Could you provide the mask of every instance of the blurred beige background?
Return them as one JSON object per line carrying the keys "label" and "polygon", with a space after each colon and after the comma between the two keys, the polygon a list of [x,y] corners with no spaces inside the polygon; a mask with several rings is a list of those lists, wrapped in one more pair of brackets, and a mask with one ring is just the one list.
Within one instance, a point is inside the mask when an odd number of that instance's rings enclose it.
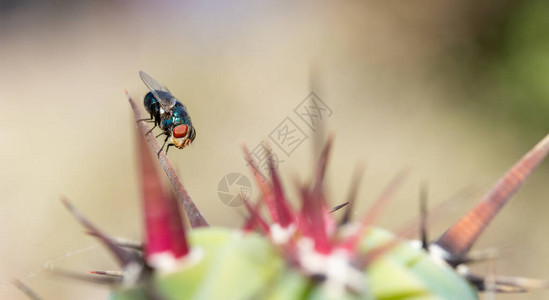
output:
{"label": "blurred beige background", "polygon": [[[392,230],[417,214],[419,182],[428,182],[431,206],[470,185],[486,188],[544,135],[546,128],[517,126],[494,108],[485,116],[471,101],[471,92],[463,79],[464,60],[459,55],[460,46],[471,42],[471,6],[458,1],[350,1],[346,2],[214,1],[121,1],[89,3],[6,1],[0,7],[0,299],[26,299],[8,282],[16,276],[48,299],[106,299],[108,292],[105,288],[58,278],[40,270],[45,265],[81,272],[115,267],[111,257],[88,236],[58,201],[63,194],[101,228],[113,235],[140,239],[142,226],[135,163],[135,125],[122,89],[126,88],[140,105],[146,91],[137,74],[142,69],[164,84],[188,107],[198,132],[194,145],[184,150],[171,149],[169,156],[178,169],[189,192],[211,225],[238,227],[242,223],[241,209],[226,207],[217,197],[218,181],[230,172],[248,173],[241,152],[242,143],[255,148],[285,117],[294,116],[293,110],[313,89],[333,111],[327,129],[337,135],[328,175],[332,203],[344,202],[354,165],[359,161],[366,165],[357,211],[364,211],[399,169],[410,166],[412,173],[379,224]],[[497,262],[496,273],[549,279],[547,248],[549,176],[547,163],[540,168],[484,234],[476,248],[500,245],[512,246],[512,253]],[[303,179],[311,174],[311,143],[305,142],[280,165],[288,189],[292,189],[290,178],[298,175]],[[429,228],[433,239],[477,201],[465,198],[457,210]],[[497,299],[546,299],[549,293],[538,291],[528,295],[502,296]]]}

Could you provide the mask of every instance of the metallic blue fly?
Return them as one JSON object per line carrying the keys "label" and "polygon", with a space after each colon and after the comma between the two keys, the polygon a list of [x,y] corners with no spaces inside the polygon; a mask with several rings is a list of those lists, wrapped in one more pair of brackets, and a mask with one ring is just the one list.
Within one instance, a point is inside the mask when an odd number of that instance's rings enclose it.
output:
{"label": "metallic blue fly", "polygon": [[154,122],[155,126],[148,132],[150,132],[158,125],[163,132],[157,136],[166,135],[164,142],[158,153],[158,156],[170,139],[170,143],[167,145],[166,154],[170,146],[174,146],[180,150],[192,143],[196,136],[196,131],[192,124],[191,119],[185,106],[181,103],[172,95],[168,89],[144,72],[140,71],[140,76],[145,85],[149,88],[150,92],[144,97],[144,106],[150,115],[150,119],[142,119],[145,121]]}

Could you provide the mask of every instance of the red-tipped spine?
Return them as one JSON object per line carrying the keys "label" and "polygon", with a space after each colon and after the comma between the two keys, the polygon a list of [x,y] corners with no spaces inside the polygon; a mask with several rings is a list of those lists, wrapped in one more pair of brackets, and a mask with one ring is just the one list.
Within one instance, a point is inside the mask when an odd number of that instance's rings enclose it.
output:
{"label": "red-tipped spine", "polygon": [[151,156],[151,152],[140,131],[138,133],[139,153],[141,176],[141,182],[143,198],[143,206],[145,219],[146,251],[146,258],[149,259],[152,255],[169,252],[176,258],[180,258],[189,252],[188,245],[182,223],[178,204],[174,198],[170,197],[165,193]]}
{"label": "red-tipped spine", "polygon": [[243,231],[251,231],[255,229],[264,234],[269,232],[269,227],[267,223],[261,216],[259,212],[261,201],[259,201],[254,207],[247,201],[243,201],[250,215],[243,227]]}
{"label": "red-tipped spine", "polygon": [[326,254],[330,253],[332,247],[328,238],[326,224],[325,215],[327,211],[323,202],[324,201],[323,196],[320,191],[315,188],[311,193],[306,190],[302,190],[303,203],[303,207],[301,211],[300,222],[301,228],[298,228],[311,237],[314,241],[315,250],[322,254]]}
{"label": "red-tipped spine", "polygon": [[547,155],[549,151],[549,134],[532,149],[519,160],[492,188],[472,210],[463,217],[437,240],[436,244],[446,250],[453,257],[461,257],[466,254],[490,222],[500,210],[516,192],[533,171],[543,160]]}
{"label": "red-tipped spine", "polygon": [[352,251],[354,251],[358,243],[368,227],[375,223],[383,210],[393,198],[394,194],[401,185],[407,174],[407,170],[403,170],[397,174],[374,203],[371,207],[366,215],[362,220],[357,231],[343,242],[342,247],[346,248]]}
{"label": "red-tipped spine", "polygon": [[244,144],[242,148],[245,155],[245,158],[254,176],[256,183],[260,189],[261,192],[264,198],[272,194],[272,191],[269,185],[266,181],[253,159],[248,149]]}
{"label": "red-tipped spine", "polygon": [[270,185],[263,176],[258,167],[251,156],[250,152],[248,151],[247,147],[243,146],[243,150],[245,155],[246,160],[254,176],[256,182],[261,192],[263,200],[269,211],[271,218],[274,223],[279,223],[278,213],[274,196],[272,189]]}
{"label": "red-tipped spine", "polygon": [[269,166],[272,183],[274,198],[275,203],[276,213],[278,217],[278,223],[284,228],[288,227],[295,222],[295,217],[284,194],[283,188],[281,182],[274,164],[272,154],[269,150]]}
{"label": "red-tipped spine", "polygon": [[186,235],[185,228],[183,224],[183,217],[181,213],[181,209],[178,201],[176,196],[172,193],[171,193],[167,203],[168,209],[170,213],[170,235],[172,243],[172,247],[171,249],[176,257],[181,257],[185,255],[189,252],[189,247]]}
{"label": "red-tipped spine", "polygon": [[138,258],[135,252],[125,249],[115,244],[110,237],[105,234],[101,231],[78,211],[66,198],[61,198],[61,200],[65,206],[82,225],[102,242],[105,247],[112,253],[114,257],[117,261],[120,266],[125,267],[134,262],[138,260]]}

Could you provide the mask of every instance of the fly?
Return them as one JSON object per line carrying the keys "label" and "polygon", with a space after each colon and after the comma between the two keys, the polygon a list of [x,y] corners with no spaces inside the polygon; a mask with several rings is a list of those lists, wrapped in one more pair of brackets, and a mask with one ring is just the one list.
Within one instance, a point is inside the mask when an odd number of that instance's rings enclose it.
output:
{"label": "fly", "polygon": [[145,95],[144,100],[144,105],[147,111],[150,115],[150,119],[144,119],[141,121],[148,121],[155,124],[149,133],[158,126],[163,132],[155,137],[166,135],[163,145],[157,154],[159,155],[169,140],[166,150],[166,154],[171,146],[181,149],[191,144],[194,140],[196,136],[196,130],[193,126],[187,108],[173,96],[169,90],[154,79],[144,72],[140,71],[140,76],[145,85],[149,88],[150,92]]}

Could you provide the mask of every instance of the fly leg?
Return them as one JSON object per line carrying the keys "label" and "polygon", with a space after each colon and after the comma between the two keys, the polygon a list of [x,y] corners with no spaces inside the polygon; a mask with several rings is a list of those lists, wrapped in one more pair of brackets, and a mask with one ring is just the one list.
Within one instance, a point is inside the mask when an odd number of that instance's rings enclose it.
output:
{"label": "fly leg", "polygon": [[168,152],[168,151],[171,146],[175,146],[173,145],[175,144],[171,143],[167,145],[166,152],[166,156]]}
{"label": "fly leg", "polygon": [[153,123],[154,121],[155,125],[146,133],[146,135],[150,134],[153,130],[153,129],[157,127],[157,123],[154,117],[151,114],[150,118],[138,119],[136,122],[138,123],[143,121],[149,123]]}
{"label": "fly leg", "polygon": [[[166,134],[166,137],[162,146],[158,152],[157,154],[158,158],[159,156],[166,144],[170,136],[169,134]],[[168,145],[168,149],[169,147],[169,146],[172,144]],[[167,155],[167,151],[166,149],[166,153]],[[165,133],[166,132],[162,133],[165,134]]]}
{"label": "fly leg", "polygon": [[157,127],[156,123],[149,131],[147,131],[146,135],[150,134],[153,130],[153,129]]}
{"label": "fly leg", "polygon": [[160,136],[165,134],[166,135],[169,137],[169,134],[165,131],[161,133],[156,136],[156,138],[160,137]]}
{"label": "fly leg", "polygon": [[136,122],[138,123],[144,121],[149,123],[154,122],[156,123],[156,120],[154,116],[152,115],[151,114],[149,118],[138,119]]}
{"label": "fly leg", "polygon": [[154,118],[152,117],[149,118],[139,119],[135,122],[139,122],[143,121],[151,123],[149,122],[155,122]]}

